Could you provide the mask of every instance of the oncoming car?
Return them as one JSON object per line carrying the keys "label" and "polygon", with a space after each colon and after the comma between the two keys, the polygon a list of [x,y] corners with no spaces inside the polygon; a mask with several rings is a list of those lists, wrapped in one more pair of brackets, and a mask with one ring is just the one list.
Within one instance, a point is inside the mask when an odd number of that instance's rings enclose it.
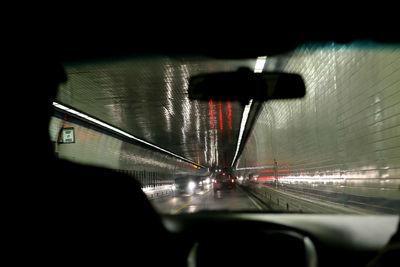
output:
{"label": "oncoming car", "polygon": [[176,178],[173,185],[172,186],[173,195],[186,194],[192,195],[195,194],[204,189],[203,180],[202,178],[198,177],[179,177],[181,178]]}

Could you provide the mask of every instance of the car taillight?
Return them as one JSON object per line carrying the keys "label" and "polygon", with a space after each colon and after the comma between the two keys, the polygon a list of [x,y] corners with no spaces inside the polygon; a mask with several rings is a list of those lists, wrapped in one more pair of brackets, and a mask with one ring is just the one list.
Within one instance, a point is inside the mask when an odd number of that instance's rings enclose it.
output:
{"label": "car taillight", "polygon": [[234,179],[231,179],[231,182],[234,183]]}
{"label": "car taillight", "polygon": [[214,183],[217,184],[217,179],[216,180],[215,178]]}

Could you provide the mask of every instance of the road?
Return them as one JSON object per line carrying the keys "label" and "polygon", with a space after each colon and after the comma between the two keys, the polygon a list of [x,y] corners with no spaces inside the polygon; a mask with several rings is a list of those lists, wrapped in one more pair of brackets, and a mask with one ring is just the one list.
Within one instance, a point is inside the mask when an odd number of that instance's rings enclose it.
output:
{"label": "road", "polygon": [[259,211],[263,209],[263,205],[256,200],[255,198],[250,196],[240,188],[225,190],[214,192],[211,187],[201,191],[196,191],[196,193],[192,195],[187,194],[183,194],[176,196],[171,196],[155,199],[151,201],[156,210],[161,213],[165,214],[194,213],[204,210],[226,210],[235,211],[244,210]]}

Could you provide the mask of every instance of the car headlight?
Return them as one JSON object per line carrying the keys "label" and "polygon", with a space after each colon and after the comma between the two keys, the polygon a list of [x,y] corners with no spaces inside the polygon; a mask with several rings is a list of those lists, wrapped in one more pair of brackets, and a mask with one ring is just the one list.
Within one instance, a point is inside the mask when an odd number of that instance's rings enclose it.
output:
{"label": "car headlight", "polygon": [[188,183],[188,188],[191,190],[195,189],[196,185],[193,181],[192,181]]}
{"label": "car headlight", "polygon": [[176,190],[176,186],[174,185],[172,185],[172,190]]}

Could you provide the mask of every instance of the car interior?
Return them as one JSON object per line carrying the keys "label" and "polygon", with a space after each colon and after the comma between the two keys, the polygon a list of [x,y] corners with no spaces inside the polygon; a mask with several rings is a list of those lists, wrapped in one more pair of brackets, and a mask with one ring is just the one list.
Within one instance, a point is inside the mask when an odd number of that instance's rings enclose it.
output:
{"label": "car interior", "polygon": [[[202,211],[191,214],[161,214],[156,211],[141,189],[140,183],[121,173],[105,168],[89,166],[58,159],[53,155],[54,145],[48,141],[48,124],[50,115],[54,112],[53,104],[58,86],[68,79],[61,63],[70,60],[76,61],[101,60],[149,53],[173,55],[192,53],[221,58],[245,58],[263,55],[278,55],[289,51],[300,44],[315,40],[345,43],[366,39],[382,43],[399,44],[398,37],[388,36],[379,31],[345,32],[312,32],[272,35],[250,49],[239,49],[247,45],[243,39],[230,47],[225,46],[237,38],[215,38],[221,43],[211,46],[212,40],[202,38],[198,44],[193,36],[188,43],[163,45],[155,38],[135,44],[135,40],[113,38],[119,34],[112,35],[109,39],[103,39],[95,34],[102,32],[98,29],[88,36],[83,32],[79,35],[80,43],[73,43],[63,30],[52,42],[35,51],[34,58],[24,68],[20,86],[32,88],[24,97],[35,109],[34,122],[25,111],[21,112],[27,122],[22,128],[31,130],[35,142],[27,142],[32,159],[25,168],[18,168],[18,173],[31,178],[16,195],[15,199],[24,199],[23,209],[25,213],[16,225],[29,220],[29,226],[18,227],[13,239],[18,252],[14,261],[40,262],[45,265],[84,264],[98,264],[148,266],[352,266],[397,266],[400,262],[399,215],[315,214],[293,212],[219,211]],[[222,92],[219,96],[198,86],[191,92],[199,98],[207,98],[211,94],[214,99],[220,97],[230,99],[229,92]],[[231,98],[246,103],[257,96],[241,91],[238,95],[232,94]],[[212,81],[217,87],[224,83],[223,77]],[[32,172],[41,173],[37,178],[30,176]],[[30,135],[24,130],[19,139]],[[31,151],[40,151],[39,157]],[[301,88],[296,97],[303,95]],[[260,99],[271,96],[260,95]],[[294,83],[300,83],[295,76]],[[16,78],[22,75],[20,70]],[[20,247],[22,241],[25,248]]]}

